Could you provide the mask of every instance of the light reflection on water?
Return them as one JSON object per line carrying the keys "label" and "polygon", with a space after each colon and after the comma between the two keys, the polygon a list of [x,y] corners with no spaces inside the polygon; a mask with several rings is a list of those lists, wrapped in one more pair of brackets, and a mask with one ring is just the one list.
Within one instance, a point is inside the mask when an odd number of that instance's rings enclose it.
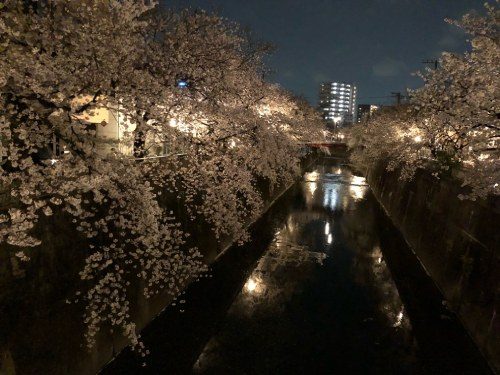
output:
{"label": "light reflection on water", "polygon": [[[247,316],[267,314],[277,314],[285,308],[286,304],[301,287],[301,282],[317,267],[321,267],[328,255],[323,251],[312,251],[307,246],[301,245],[297,239],[297,228],[303,229],[303,225],[309,221],[311,217],[298,215],[291,214],[287,217],[286,224],[276,232],[272,243],[266,252],[259,260],[255,268],[247,279],[241,291],[228,311],[228,315]],[[206,364],[211,363],[211,357],[216,355],[220,345],[219,338],[216,336],[211,338],[200,355],[193,368],[193,372],[203,372]],[[293,278],[289,277],[290,268],[294,269]],[[326,233],[330,244],[332,234]]]}
{"label": "light reflection on water", "polygon": [[[411,324],[406,314],[396,286],[392,280],[390,271],[383,257],[380,247],[376,244],[370,252],[365,253],[366,263],[369,267],[369,271],[371,275],[359,282],[364,283],[369,283],[373,286],[374,290],[378,297],[379,303],[378,308],[381,314],[385,316],[390,325],[395,328],[400,327],[402,331],[411,332]],[[363,274],[362,269],[358,274]]]}
{"label": "light reflection on water", "polygon": [[251,313],[252,309],[259,308],[259,304],[268,306],[272,304],[276,306],[284,302],[286,294],[294,289],[294,281],[282,277],[289,267],[299,268],[317,264],[322,265],[324,260],[328,256],[323,252],[317,252],[311,251],[305,246],[301,245],[293,240],[296,227],[300,225],[294,216],[290,215],[287,220],[286,225],[276,232],[273,242],[265,253],[260,259],[245,284],[232,308],[236,310],[240,307],[244,306],[245,311]]}
{"label": "light reflection on water", "polygon": [[[350,170],[344,167],[326,167],[322,166],[315,170],[304,174],[303,194],[306,201],[306,204],[309,208],[317,204],[317,196],[322,196],[322,206],[333,211],[338,210],[348,210],[351,203],[364,199],[368,190],[368,186],[364,177],[354,175]],[[323,191],[318,195],[318,187]]]}
{"label": "light reflection on water", "polygon": [[[312,283],[325,279],[315,287],[323,287],[333,277],[348,278],[342,282],[370,292],[360,294],[359,298],[366,306],[354,316],[330,316],[323,324],[332,324],[338,320],[353,324],[362,332],[366,329],[372,330],[369,325],[375,325],[378,337],[399,335],[408,346],[412,348],[411,324],[405,313],[404,308],[377,241],[373,236],[374,226],[369,217],[370,213],[363,207],[368,189],[365,178],[353,175],[346,167],[335,165],[331,166],[320,166],[315,170],[305,174],[301,186],[301,197],[304,207],[290,211],[283,225],[276,233],[273,241],[247,279],[228,311],[224,327],[208,341],[193,367],[193,372],[202,373],[215,368],[220,370],[242,365],[240,357],[245,350],[259,350],[254,347],[239,347],[235,342],[242,335],[252,337],[250,341],[256,345],[262,335],[273,335],[269,332],[261,332],[260,322],[276,319],[282,324],[280,316],[295,313],[287,309],[293,301],[307,299],[308,289]],[[335,289],[326,289],[324,298],[327,311],[335,312],[337,293]],[[300,302],[301,310],[294,314],[308,314],[307,305]],[[342,295],[348,291],[339,290],[337,294]],[[296,326],[290,325],[287,329],[296,330]],[[341,302],[346,298],[339,296]]]}
{"label": "light reflection on water", "polygon": [[304,178],[303,179],[305,183],[306,191],[307,189],[306,200],[308,201],[308,205],[312,204],[314,200],[314,193],[316,192],[318,183],[317,182],[319,177],[319,173],[316,171],[312,172],[309,172],[304,174]]}

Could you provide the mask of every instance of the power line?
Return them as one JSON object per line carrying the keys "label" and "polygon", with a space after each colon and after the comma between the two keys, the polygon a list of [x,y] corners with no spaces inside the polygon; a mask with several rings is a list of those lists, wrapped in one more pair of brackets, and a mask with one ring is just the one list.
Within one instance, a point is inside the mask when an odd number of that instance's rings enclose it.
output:
{"label": "power line", "polygon": [[391,92],[392,95],[391,96],[396,99],[396,104],[399,105],[400,105],[403,97],[405,97],[400,93],[402,92]]}

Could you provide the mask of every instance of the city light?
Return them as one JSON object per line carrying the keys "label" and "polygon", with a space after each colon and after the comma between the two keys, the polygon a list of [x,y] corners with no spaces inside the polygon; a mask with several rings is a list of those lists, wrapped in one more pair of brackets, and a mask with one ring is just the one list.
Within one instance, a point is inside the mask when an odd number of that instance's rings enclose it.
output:
{"label": "city light", "polygon": [[334,124],[345,123],[349,123],[353,121],[355,113],[356,101],[356,87],[353,85],[343,83],[331,82],[326,82],[321,85],[320,96],[321,109],[325,112],[323,116],[324,120],[329,120]]}

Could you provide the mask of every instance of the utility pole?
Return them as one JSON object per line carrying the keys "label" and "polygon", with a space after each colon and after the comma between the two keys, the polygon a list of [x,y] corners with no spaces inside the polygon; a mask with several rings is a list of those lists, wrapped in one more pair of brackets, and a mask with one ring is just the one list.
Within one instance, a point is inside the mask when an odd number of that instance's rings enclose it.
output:
{"label": "utility pole", "polygon": [[391,92],[391,96],[395,98],[396,98],[396,102],[398,106],[401,104],[401,101],[403,97],[401,93],[402,92]]}
{"label": "utility pole", "polygon": [[434,69],[437,70],[439,61],[436,59],[429,59],[425,60],[422,60],[422,63],[425,64],[430,64],[434,65]]}

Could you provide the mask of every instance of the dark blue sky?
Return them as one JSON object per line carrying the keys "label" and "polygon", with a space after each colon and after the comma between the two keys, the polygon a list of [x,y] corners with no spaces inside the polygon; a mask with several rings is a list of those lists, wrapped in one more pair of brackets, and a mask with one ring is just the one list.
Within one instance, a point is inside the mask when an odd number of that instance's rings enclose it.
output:
{"label": "dark blue sky", "polygon": [[442,50],[462,52],[466,48],[465,37],[457,28],[444,22],[444,18],[458,18],[471,9],[483,10],[484,0],[162,0],[164,5],[202,8],[217,11],[224,16],[250,28],[257,38],[271,42],[278,48],[268,60],[268,65],[274,72],[271,79],[294,93],[303,95],[312,103],[316,105],[319,83],[326,80],[354,82],[358,86],[359,98],[358,103],[387,103],[392,100],[386,97],[393,91],[404,91],[406,87],[414,88],[421,84],[420,79],[410,74],[422,68],[421,59],[438,57]]}

